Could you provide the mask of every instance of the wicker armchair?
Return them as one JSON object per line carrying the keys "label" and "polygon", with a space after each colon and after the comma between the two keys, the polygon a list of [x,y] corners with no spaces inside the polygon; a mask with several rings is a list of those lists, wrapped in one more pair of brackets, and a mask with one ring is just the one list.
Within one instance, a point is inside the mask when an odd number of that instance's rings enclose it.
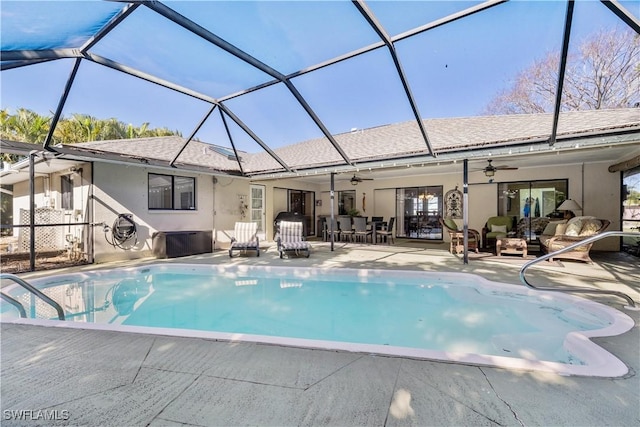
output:
{"label": "wicker armchair", "polygon": [[[443,228],[445,230],[449,233],[450,241],[450,252],[458,254],[464,252],[464,234],[463,230],[460,230],[455,222],[452,218],[439,218],[439,221]],[[468,229],[468,249],[473,250],[478,254],[481,241],[480,238],[480,233],[476,230],[472,229]]]}

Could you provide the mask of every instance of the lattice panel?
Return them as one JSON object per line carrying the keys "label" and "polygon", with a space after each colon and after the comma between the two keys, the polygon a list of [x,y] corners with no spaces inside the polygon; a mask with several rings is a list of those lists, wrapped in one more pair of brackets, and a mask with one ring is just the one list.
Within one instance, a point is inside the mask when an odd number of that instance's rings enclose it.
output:
{"label": "lattice panel", "polygon": [[[66,314],[73,313],[85,312],[86,308],[84,288],[76,282],[65,285],[60,285],[49,288],[42,289],[41,291],[60,305]],[[58,319],[58,314],[55,308],[29,292],[25,292],[19,295],[9,294],[22,304],[26,311],[29,318],[46,319]],[[83,317],[77,315],[67,320],[76,321],[85,321],[87,320]]]}
{"label": "lattice panel", "polygon": [[[59,250],[63,250],[65,247],[63,232],[63,227],[58,226],[54,227],[37,227],[35,230],[35,251]],[[35,208],[35,224],[60,224],[64,222],[64,211],[47,208]],[[30,244],[30,229],[22,226],[19,230],[19,245],[20,251],[28,252]],[[30,211],[26,209],[20,209],[20,225],[29,225],[29,219]]]}

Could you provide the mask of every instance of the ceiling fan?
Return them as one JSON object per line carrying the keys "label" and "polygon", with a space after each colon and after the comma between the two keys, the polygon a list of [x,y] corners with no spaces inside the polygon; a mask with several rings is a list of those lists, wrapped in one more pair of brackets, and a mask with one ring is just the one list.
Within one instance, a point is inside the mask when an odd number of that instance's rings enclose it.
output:
{"label": "ceiling fan", "polygon": [[482,170],[487,177],[492,177],[494,176],[496,171],[499,170],[515,170],[519,169],[517,167],[501,166],[496,166],[492,165],[492,160],[488,158],[488,165],[483,169]]}
{"label": "ceiling fan", "polygon": [[361,182],[365,180],[374,180],[371,178],[365,178],[359,177],[354,174],[352,178],[350,180],[351,184],[355,186],[356,185]]}

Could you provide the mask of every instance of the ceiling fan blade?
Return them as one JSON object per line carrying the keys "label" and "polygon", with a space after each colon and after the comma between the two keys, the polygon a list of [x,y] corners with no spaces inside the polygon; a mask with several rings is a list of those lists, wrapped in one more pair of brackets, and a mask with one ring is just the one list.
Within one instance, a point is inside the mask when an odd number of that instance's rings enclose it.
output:
{"label": "ceiling fan blade", "polygon": [[365,180],[373,180],[373,178],[363,178],[356,175],[352,175],[354,176],[351,179],[350,177],[350,181],[355,182],[361,182]]}
{"label": "ceiling fan blade", "polygon": [[518,168],[518,167],[500,166],[495,166],[495,169],[500,170],[517,170]]}

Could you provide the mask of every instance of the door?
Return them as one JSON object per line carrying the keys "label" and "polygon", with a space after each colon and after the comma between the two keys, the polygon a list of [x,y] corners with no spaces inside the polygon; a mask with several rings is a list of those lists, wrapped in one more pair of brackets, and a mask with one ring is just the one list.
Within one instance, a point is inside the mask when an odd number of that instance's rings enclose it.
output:
{"label": "door", "polygon": [[304,219],[306,236],[315,234],[315,225],[313,221],[315,205],[315,193],[301,190],[289,190],[289,212],[295,213],[301,215]]}
{"label": "door", "polygon": [[250,217],[251,221],[257,223],[257,228],[259,232],[265,232],[265,226],[264,222],[265,216],[265,187],[261,185],[251,185],[250,188],[251,192],[250,209]]}

